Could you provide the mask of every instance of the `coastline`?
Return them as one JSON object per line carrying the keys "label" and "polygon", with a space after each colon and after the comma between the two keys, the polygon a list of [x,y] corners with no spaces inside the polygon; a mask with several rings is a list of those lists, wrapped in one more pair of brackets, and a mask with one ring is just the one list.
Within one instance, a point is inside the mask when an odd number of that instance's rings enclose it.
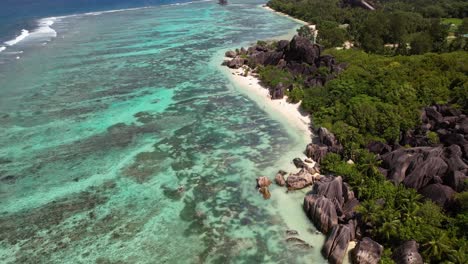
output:
{"label": "coastline", "polygon": [[265,4],[261,7],[269,11],[276,13],[278,15],[286,17],[300,24],[304,25],[308,25],[309,23],[299,19],[293,17],[285,13],[277,11],[269,7]]}
{"label": "coastline", "polygon": [[228,69],[231,75],[231,80],[238,86],[243,88],[250,93],[254,93],[256,97],[260,98],[260,101],[256,100],[257,104],[264,109],[271,109],[283,116],[287,123],[301,134],[303,135],[306,140],[310,141],[313,135],[310,128],[311,122],[310,116],[302,111],[300,107],[301,102],[294,104],[287,101],[287,95],[282,99],[278,99],[272,100],[268,89],[261,84],[259,79],[255,76],[252,76],[250,73],[246,76],[243,75],[243,68],[235,69]]}
{"label": "coastline", "polygon": [[[300,103],[294,104],[287,102],[287,98],[271,100],[268,89],[262,86],[258,78],[249,74],[248,76],[242,76],[243,69],[231,69],[226,66],[219,65],[225,58],[224,53],[215,56],[215,59],[221,72],[224,74],[231,84],[233,89],[245,95],[252,100],[267,114],[274,120],[281,124],[291,139],[291,143],[286,150],[282,153],[275,166],[263,171],[263,175],[268,176],[272,181],[274,176],[280,169],[290,173],[296,173],[299,169],[296,168],[292,161],[296,157],[303,159],[307,158],[304,151],[306,145],[311,142],[313,136],[314,136],[310,127],[311,121],[310,116],[302,113],[300,109]],[[305,194],[310,190],[307,188],[287,193],[285,189],[273,183],[270,187],[271,197],[267,202],[272,203],[276,211],[281,217],[288,228],[289,229],[298,231],[299,237],[313,247],[311,250],[313,255],[313,263],[328,263],[322,256],[320,251],[325,241],[326,236],[318,231],[303,211],[302,205]],[[255,178],[252,178],[252,184],[255,184]],[[304,261],[305,263],[310,262],[310,259]]]}
{"label": "coastline", "polygon": [[[310,115],[303,112],[300,107],[301,102],[295,104],[287,102],[287,95],[282,99],[278,99],[272,100],[268,88],[263,86],[257,76],[253,76],[250,71],[244,77],[244,68],[232,69],[225,66],[219,66],[224,73],[233,85],[236,90],[246,95],[275,120],[281,123],[293,140],[293,142],[286,152],[282,154],[276,166],[265,173],[269,178],[276,174],[278,169],[284,170],[288,173],[294,173],[299,170],[292,164],[292,159],[298,157],[303,160],[308,157],[304,154],[304,147],[311,142],[314,136],[312,132],[311,121]],[[327,259],[323,258],[321,251],[326,239],[326,234],[319,232],[303,211],[302,204],[305,194],[310,190],[307,188],[290,192],[285,192],[283,188],[273,184],[270,191],[272,196],[270,200],[286,224],[290,229],[298,231],[300,238],[307,242],[312,246],[313,258],[313,263],[328,263]],[[260,6],[269,11],[292,20],[301,25],[308,25],[309,23],[295,18],[281,12],[276,11],[265,5]],[[348,246],[343,262],[346,264],[351,263],[350,258],[350,252],[356,245],[356,241],[351,241]],[[296,33],[296,29],[293,29],[286,34],[277,36],[268,40],[291,39]],[[215,57],[222,58],[223,61],[232,59],[220,54]],[[311,261],[308,258],[306,262]]]}

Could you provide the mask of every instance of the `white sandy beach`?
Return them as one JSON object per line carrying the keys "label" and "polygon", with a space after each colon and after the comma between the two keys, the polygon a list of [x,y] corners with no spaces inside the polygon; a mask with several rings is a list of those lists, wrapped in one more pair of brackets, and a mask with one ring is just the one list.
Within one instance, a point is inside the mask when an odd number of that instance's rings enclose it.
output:
{"label": "white sandy beach", "polygon": [[245,69],[241,68],[236,70],[230,69],[233,81],[238,85],[246,89],[250,92],[261,98],[265,99],[261,101],[256,101],[259,106],[263,108],[274,108],[276,112],[280,113],[295,129],[301,131],[307,139],[311,140],[312,133],[310,127],[311,121],[309,115],[302,114],[300,108],[300,102],[296,104],[289,103],[286,96],[282,99],[278,99],[272,100],[270,95],[268,89],[264,87],[260,84],[259,79],[249,74],[247,77],[243,76],[244,70]]}
{"label": "white sandy beach", "polygon": [[[282,124],[291,137],[292,141],[288,148],[282,154],[280,159],[275,163],[278,165],[264,172],[271,179],[279,169],[295,174],[299,170],[292,164],[292,159],[296,157],[303,158],[307,158],[303,152],[307,143],[310,143],[313,135],[310,126],[311,121],[309,115],[303,115],[300,110],[300,103],[294,104],[288,103],[286,97],[280,100],[272,100],[267,89],[260,84],[258,79],[251,75],[243,76],[244,70],[241,68],[236,70],[223,66],[222,70],[234,85],[237,90],[251,98],[261,108],[273,118]],[[321,256],[320,250],[325,240],[325,236],[318,232],[304,213],[302,207],[303,196],[311,189],[307,188],[287,193],[285,188],[274,186],[270,187],[271,197],[270,202],[274,204],[274,208],[279,212],[289,229],[298,231],[299,237],[308,243],[313,246],[314,255],[318,258],[310,260],[314,263],[325,263]]]}
{"label": "white sandy beach", "polygon": [[266,9],[279,15],[287,17],[292,20],[296,21],[297,23],[305,25],[309,25],[310,24],[304,21],[293,17],[281,12],[275,10],[271,8],[266,5],[262,5],[262,7]]}

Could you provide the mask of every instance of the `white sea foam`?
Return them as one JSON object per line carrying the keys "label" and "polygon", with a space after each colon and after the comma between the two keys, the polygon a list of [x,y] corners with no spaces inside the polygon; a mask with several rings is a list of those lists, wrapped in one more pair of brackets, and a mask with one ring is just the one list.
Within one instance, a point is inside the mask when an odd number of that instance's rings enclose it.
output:
{"label": "white sea foam", "polygon": [[[20,32],[22,33],[14,39],[9,41],[4,42],[6,45],[11,46],[15,45],[22,41],[26,39],[33,38],[39,38],[42,40],[50,41],[50,39],[57,36],[57,34],[55,30],[50,27],[55,23],[56,19],[55,17],[48,17],[50,18],[46,18],[40,19],[38,21],[38,27],[32,31],[30,33],[28,30],[24,29]],[[0,49],[0,51],[2,50],[4,49]]]}
{"label": "white sea foam", "polygon": [[[144,9],[148,8],[152,8],[154,6],[146,6],[144,7],[111,10],[105,11],[91,12],[80,14],[76,14],[63,16],[53,17],[49,17],[38,20],[38,28],[37,28],[31,32],[25,29],[22,30],[20,35],[14,39],[9,41],[4,42],[7,46],[12,46],[27,38],[30,39],[38,39],[42,42],[49,41],[57,36],[57,32],[51,27],[55,22],[64,18],[82,16],[95,16],[103,14],[128,11]],[[209,2],[214,0],[201,0],[199,1],[193,1],[185,2],[181,3],[169,4],[169,6],[174,5],[186,5],[196,3]],[[6,48],[1,46],[0,46],[0,52]]]}
{"label": "white sea foam", "polygon": [[22,29],[21,34],[16,37],[15,39],[9,41],[3,42],[7,45],[12,46],[16,44],[24,39],[29,35],[29,31],[25,29]]}
{"label": "white sea foam", "polygon": [[50,27],[55,23],[55,21],[58,19],[54,17],[48,17],[50,18],[45,18],[38,20],[38,25],[39,27],[30,34],[42,35],[46,35],[50,37],[56,37],[57,35],[56,31]]}

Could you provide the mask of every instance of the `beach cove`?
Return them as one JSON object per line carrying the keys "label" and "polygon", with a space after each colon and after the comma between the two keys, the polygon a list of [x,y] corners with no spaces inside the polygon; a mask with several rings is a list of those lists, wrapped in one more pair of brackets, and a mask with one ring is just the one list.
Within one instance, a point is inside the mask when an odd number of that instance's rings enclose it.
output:
{"label": "beach cove", "polygon": [[[0,261],[4,263],[70,263],[94,261],[103,263],[121,260],[127,263],[188,263],[250,262],[273,263],[327,263],[319,253],[323,240],[302,211],[303,192],[285,193],[284,189],[271,187],[272,198],[265,201],[255,188],[255,178],[263,175],[273,178],[278,169],[295,172],[291,159],[300,156],[310,139],[309,120],[298,112],[296,106],[277,101],[269,101],[264,92],[247,88],[254,79],[242,82],[220,65],[226,50],[253,43],[259,40],[291,35],[300,24],[261,8],[261,1],[234,1],[227,6],[220,6],[213,2],[180,4],[95,14],[66,16],[56,20],[52,26],[57,35],[45,41],[26,38],[0,53],[0,88],[3,95],[0,99],[1,135],[0,168],[1,174]],[[307,252],[287,243],[286,230],[298,230],[299,237],[315,247]]]}

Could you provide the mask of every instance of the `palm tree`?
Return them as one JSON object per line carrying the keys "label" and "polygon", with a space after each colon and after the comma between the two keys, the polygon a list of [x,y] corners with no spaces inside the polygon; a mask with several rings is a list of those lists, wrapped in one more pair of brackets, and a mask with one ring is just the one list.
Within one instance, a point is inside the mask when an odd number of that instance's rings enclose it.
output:
{"label": "palm tree", "polygon": [[438,262],[442,260],[445,256],[445,255],[449,255],[451,251],[451,244],[449,238],[448,238],[446,233],[439,230],[436,230],[431,240],[423,244],[423,252],[422,252],[424,256],[431,260],[435,260],[435,262]]}
{"label": "palm tree", "polygon": [[399,227],[401,224],[400,220],[399,219],[395,219],[393,220],[382,223],[384,224],[377,230],[380,236],[382,236],[388,241],[390,241],[390,239],[398,236]]}
{"label": "palm tree", "polygon": [[468,253],[467,255],[468,249],[468,245],[466,241],[467,240],[462,239],[458,240],[454,243],[458,245],[458,250],[454,249],[450,250],[448,254],[448,258],[451,262],[449,263],[460,264],[468,263]]}
{"label": "palm tree", "polygon": [[361,203],[361,204],[357,209],[357,211],[361,214],[363,222],[366,223],[375,223],[377,219],[378,213],[380,206],[375,203],[374,201],[366,200]]}
{"label": "palm tree", "polygon": [[368,176],[374,176],[379,174],[380,173],[378,169],[381,163],[381,161],[377,159],[377,156],[373,154],[366,151],[362,151],[359,155],[359,164],[360,172]]}

